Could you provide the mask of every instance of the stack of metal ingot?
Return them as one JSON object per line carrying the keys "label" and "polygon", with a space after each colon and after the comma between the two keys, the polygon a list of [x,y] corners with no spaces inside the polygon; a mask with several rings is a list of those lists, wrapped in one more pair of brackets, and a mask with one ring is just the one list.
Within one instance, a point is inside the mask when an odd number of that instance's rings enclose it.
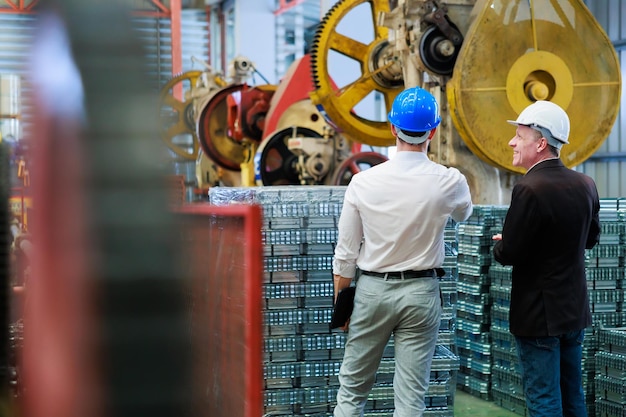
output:
{"label": "stack of metal ingot", "polygon": [[[262,233],[264,241],[264,323],[265,329],[264,352],[264,368],[265,380],[264,403],[265,414],[275,416],[331,416],[339,383],[337,377],[343,356],[346,333],[329,329],[333,300],[332,259],[337,237],[337,225],[341,211],[345,186],[279,186],[240,188],[215,187],[209,190],[209,199],[212,204],[224,205],[237,204],[260,204],[264,214]],[[444,312],[426,400],[426,416],[452,417],[459,358],[453,352],[455,324],[456,280],[456,250],[455,223],[450,221],[446,230],[446,247],[445,276],[441,278]],[[366,416],[392,416],[393,390],[394,352],[392,339],[387,347],[366,407]]]}
{"label": "stack of metal ingot", "polygon": [[624,304],[626,288],[624,284],[626,229],[626,199],[601,199],[600,220],[601,229],[600,242],[592,249],[587,251],[586,267],[587,281],[589,292],[590,308],[592,313],[593,327],[586,330],[583,348],[583,384],[585,389],[588,414],[595,415],[596,395],[595,389],[596,385],[596,354],[599,348],[599,329],[606,327],[618,327],[626,325],[626,311]]}
{"label": "stack of metal ingot", "polygon": [[[491,392],[493,401],[502,407],[521,415],[527,415],[521,378],[521,371],[518,361],[515,341],[509,330],[509,320],[510,298],[512,282],[511,277],[512,267],[502,265],[494,260],[491,265],[488,273],[491,284],[489,291],[491,302],[491,325],[490,329],[492,362],[492,377]],[[491,209],[495,224],[494,234],[501,233],[508,206],[498,206]]]}
{"label": "stack of metal ingot", "polygon": [[595,378],[595,392],[596,396],[595,407],[595,416],[600,417],[622,417],[626,416],[626,328],[600,328],[597,333],[599,349],[595,356],[596,375]]}
{"label": "stack of metal ingot", "polygon": [[[617,327],[626,325],[626,311],[624,305],[626,286],[624,282],[624,249],[626,241],[626,201],[622,199],[602,199],[600,215],[601,236],[599,244],[593,249],[586,251],[587,259],[586,272],[593,326],[586,329],[583,347],[583,382],[589,416],[598,414],[596,407],[596,364],[598,348],[598,331],[604,327]],[[489,271],[491,282],[491,333],[493,362],[492,371],[492,394],[495,403],[521,415],[527,415],[522,386],[521,373],[513,336],[509,332],[508,318],[511,286],[511,269],[493,262]]]}
{"label": "stack of metal ingot", "polygon": [[509,317],[512,267],[500,265],[496,263],[490,267],[490,275],[492,279],[491,293],[492,301],[492,323],[491,327],[492,347],[492,394],[494,402],[504,408],[515,412],[521,415],[527,415],[524,397],[521,375],[521,370],[517,356],[516,343],[509,330]]}
{"label": "stack of metal ingot", "polygon": [[458,379],[458,386],[473,395],[486,400],[491,399],[491,340],[490,333],[491,319],[490,278],[488,273],[492,262],[493,233],[501,231],[501,222],[494,212],[500,213],[500,208],[495,206],[475,206],[472,216],[466,221],[458,225],[458,265],[459,277],[457,287],[458,292],[457,313],[457,348],[461,363]]}

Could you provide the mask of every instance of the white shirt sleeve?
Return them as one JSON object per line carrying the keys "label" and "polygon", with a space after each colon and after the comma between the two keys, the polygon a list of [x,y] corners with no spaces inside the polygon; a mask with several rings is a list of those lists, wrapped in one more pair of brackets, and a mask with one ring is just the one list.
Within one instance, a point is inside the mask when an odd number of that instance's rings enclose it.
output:
{"label": "white shirt sleeve", "polygon": [[472,200],[469,187],[466,178],[458,171],[459,179],[457,186],[456,199],[455,203],[455,207],[450,215],[453,220],[460,222],[467,220],[473,212],[473,207]]}
{"label": "white shirt sleeve", "polygon": [[348,278],[354,278],[356,273],[356,264],[360,249],[363,236],[362,221],[354,197],[354,193],[350,185],[349,185],[346,191],[338,226],[338,239],[333,261],[333,273]]}

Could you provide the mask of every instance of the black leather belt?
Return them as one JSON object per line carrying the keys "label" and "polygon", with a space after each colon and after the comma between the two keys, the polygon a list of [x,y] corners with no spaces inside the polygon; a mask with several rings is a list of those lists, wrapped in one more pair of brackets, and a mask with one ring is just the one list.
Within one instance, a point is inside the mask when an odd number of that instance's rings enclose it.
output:
{"label": "black leather belt", "polygon": [[389,272],[385,273],[381,272],[361,271],[361,274],[382,278],[389,279],[407,279],[418,278],[435,277],[436,273],[435,269],[428,269],[419,271],[411,270],[396,272]]}

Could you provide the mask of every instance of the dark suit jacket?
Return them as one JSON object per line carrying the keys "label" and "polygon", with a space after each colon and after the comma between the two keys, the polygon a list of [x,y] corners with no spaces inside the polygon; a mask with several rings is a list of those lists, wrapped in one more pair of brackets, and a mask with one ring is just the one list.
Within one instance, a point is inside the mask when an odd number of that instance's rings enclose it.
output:
{"label": "dark suit jacket", "polygon": [[511,203],[505,219],[502,234],[503,239],[494,244],[493,255],[500,264],[513,266],[510,311],[510,332],[517,336],[528,337],[554,336],[583,329],[591,324],[591,319],[585,273],[585,249],[591,249],[598,241],[600,232],[599,213],[599,199],[595,183],[590,177],[569,169],[558,159],[551,159],[539,163],[526,173],[515,186],[512,192]]}

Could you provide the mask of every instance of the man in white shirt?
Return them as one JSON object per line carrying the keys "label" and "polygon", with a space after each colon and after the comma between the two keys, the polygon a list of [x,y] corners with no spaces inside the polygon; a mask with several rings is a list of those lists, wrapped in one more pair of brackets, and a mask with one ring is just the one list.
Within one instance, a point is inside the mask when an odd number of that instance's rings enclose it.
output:
{"label": "man in white shirt", "polygon": [[335,416],[362,416],[364,408],[386,345],[393,334],[395,349],[394,401],[394,417],[420,417],[425,411],[424,397],[429,385],[430,370],[439,330],[441,310],[439,282],[434,269],[442,266],[444,259],[444,230],[450,216],[456,221],[465,221],[473,210],[470,192],[466,179],[457,169],[443,166],[429,160],[427,154],[429,144],[441,119],[437,102],[430,93],[417,86],[403,91],[395,99],[388,117],[392,132],[396,137],[397,153],[392,159],[354,175],[347,188],[338,228],[339,234],[333,262],[335,300],[339,291],[350,285],[358,267],[360,271],[352,316],[342,329],[348,332],[344,356],[340,372]]}

